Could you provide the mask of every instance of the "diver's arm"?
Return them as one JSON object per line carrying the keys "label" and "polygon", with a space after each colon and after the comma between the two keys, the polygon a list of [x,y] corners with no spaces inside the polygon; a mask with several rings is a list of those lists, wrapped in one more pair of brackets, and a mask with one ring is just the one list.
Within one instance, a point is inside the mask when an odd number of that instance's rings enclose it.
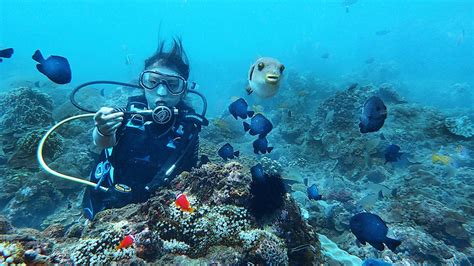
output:
{"label": "diver's arm", "polygon": [[108,148],[116,145],[116,131],[122,123],[124,114],[123,112],[114,112],[114,109],[107,107],[101,107],[94,117],[95,124],[96,126],[93,131],[93,141],[96,146],[100,148]]}
{"label": "diver's arm", "polygon": [[100,133],[97,127],[95,127],[93,131],[93,142],[98,148],[102,149],[109,148],[115,146],[116,142],[116,134],[108,135],[104,135]]}

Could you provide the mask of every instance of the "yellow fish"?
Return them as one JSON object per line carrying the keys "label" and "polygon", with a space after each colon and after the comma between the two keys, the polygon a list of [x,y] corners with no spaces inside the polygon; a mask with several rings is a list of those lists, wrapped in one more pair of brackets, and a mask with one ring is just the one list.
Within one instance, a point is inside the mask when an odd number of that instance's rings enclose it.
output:
{"label": "yellow fish", "polygon": [[446,165],[448,165],[452,162],[452,158],[450,156],[438,154],[437,153],[432,155],[432,163],[438,163]]}

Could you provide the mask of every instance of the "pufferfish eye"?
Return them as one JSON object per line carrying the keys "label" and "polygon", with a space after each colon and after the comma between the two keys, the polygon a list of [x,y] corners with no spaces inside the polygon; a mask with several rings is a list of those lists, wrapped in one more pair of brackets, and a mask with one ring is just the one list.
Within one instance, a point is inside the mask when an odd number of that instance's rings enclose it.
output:
{"label": "pufferfish eye", "polygon": [[283,66],[282,64],[280,67],[280,73],[284,73],[283,72],[285,68],[284,64]]}
{"label": "pufferfish eye", "polygon": [[261,71],[264,67],[265,66],[264,63],[260,62],[258,65],[258,70]]}

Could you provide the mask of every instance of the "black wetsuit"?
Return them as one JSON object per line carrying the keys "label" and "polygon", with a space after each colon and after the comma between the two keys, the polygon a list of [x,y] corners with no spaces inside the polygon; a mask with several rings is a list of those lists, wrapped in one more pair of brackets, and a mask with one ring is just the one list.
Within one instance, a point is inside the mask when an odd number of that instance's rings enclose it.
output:
{"label": "black wetsuit", "polygon": [[[198,158],[199,140],[198,136],[201,126],[186,119],[185,113],[194,112],[181,102],[177,107],[180,112],[164,125],[160,125],[151,121],[145,122],[126,114],[124,121],[116,133],[117,143],[113,148],[105,149],[101,152],[99,160],[90,175],[90,180],[110,188],[107,192],[87,186],[83,200],[84,215],[89,219],[93,219],[96,213],[104,209],[121,207],[130,203],[144,202],[148,199],[153,189],[168,182],[173,177],[185,170],[189,170],[196,165]],[[127,110],[135,108],[141,109],[146,108],[146,99],[142,96],[136,96],[129,99]],[[171,172],[168,176],[167,171]]]}

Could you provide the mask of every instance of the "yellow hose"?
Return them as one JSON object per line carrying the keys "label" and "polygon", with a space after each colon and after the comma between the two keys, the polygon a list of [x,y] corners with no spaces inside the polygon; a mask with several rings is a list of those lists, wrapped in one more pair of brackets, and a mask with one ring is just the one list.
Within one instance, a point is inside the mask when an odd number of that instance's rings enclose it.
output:
{"label": "yellow hose", "polygon": [[[37,156],[38,161],[41,167],[47,172],[55,176],[68,180],[95,187],[98,185],[93,182],[79,178],[63,174],[56,171],[52,169],[48,166],[44,160],[43,155],[43,146],[50,134],[63,124],[72,120],[86,117],[90,117],[94,116],[93,112],[92,114],[83,114],[74,116],[63,120],[58,123],[48,130],[42,138],[38,145]],[[108,188],[101,186],[98,187],[104,191],[108,191]]]}

